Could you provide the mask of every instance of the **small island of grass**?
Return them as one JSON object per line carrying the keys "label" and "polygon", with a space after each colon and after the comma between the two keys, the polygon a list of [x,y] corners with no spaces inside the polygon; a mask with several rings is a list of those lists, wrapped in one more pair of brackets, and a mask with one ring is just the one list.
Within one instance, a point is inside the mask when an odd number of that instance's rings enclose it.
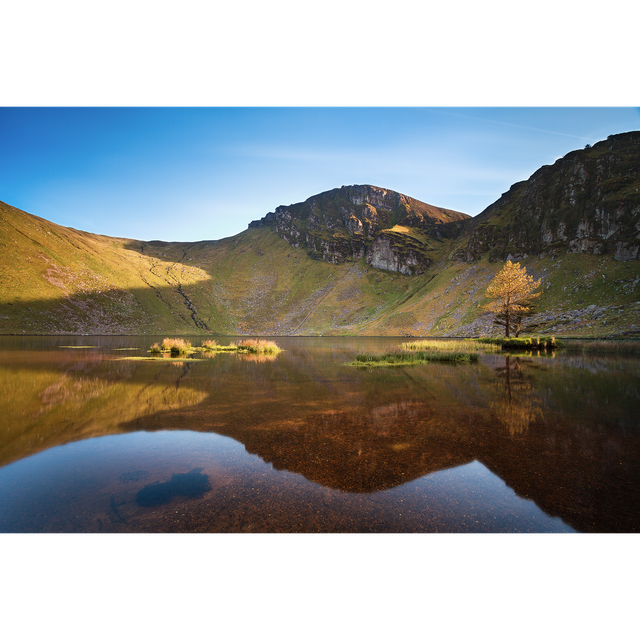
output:
{"label": "small island of grass", "polygon": [[273,341],[260,339],[248,339],[225,345],[218,344],[216,340],[210,339],[202,341],[201,347],[193,347],[190,341],[179,338],[165,338],[160,345],[157,341],[150,348],[150,353],[154,356],[163,356],[170,353],[172,357],[185,356],[200,352],[212,353],[219,352],[235,352],[239,353],[261,355],[265,354],[276,355],[283,350]]}
{"label": "small island of grass", "polygon": [[506,350],[551,350],[564,346],[552,337],[542,338],[530,337],[528,338],[489,338],[454,340],[442,340],[426,339],[403,343],[397,348],[381,354],[359,353],[349,365],[357,367],[382,367],[405,366],[431,362],[441,362],[457,364],[476,363],[479,359],[479,352],[494,353]]}
{"label": "small island of grass", "polygon": [[472,339],[456,340],[431,340],[425,339],[400,344],[400,347],[381,354],[371,354],[361,353],[348,365],[358,367],[388,367],[407,366],[431,362],[437,362],[455,364],[476,363],[479,359],[478,351],[498,351],[501,347],[491,344],[481,344]]}
{"label": "small island of grass", "polygon": [[235,343],[233,342],[228,345],[218,345],[215,340],[207,340],[202,343],[202,349],[209,351],[215,351],[245,353],[258,355],[267,354],[275,355],[283,351],[274,341],[261,339],[247,339]]}
{"label": "small island of grass", "polygon": [[469,353],[449,351],[407,350],[395,350],[380,354],[357,354],[354,361],[349,363],[350,366],[359,367],[383,367],[408,366],[432,362],[442,362],[456,364],[464,364],[477,362],[479,358],[478,353]]}

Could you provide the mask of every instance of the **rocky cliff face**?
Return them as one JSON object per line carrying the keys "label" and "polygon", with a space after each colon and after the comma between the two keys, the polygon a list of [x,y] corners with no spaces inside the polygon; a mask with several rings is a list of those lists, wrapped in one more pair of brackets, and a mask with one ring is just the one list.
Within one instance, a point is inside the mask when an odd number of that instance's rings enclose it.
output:
{"label": "rocky cliff face", "polygon": [[531,255],[556,256],[565,253],[609,254],[622,261],[633,260],[640,258],[640,131],[611,136],[591,147],[569,153],[551,166],[544,166],[532,175],[529,180],[515,184],[497,201],[469,223],[465,232],[469,238],[457,255],[472,263],[488,252],[491,260],[504,260],[511,256],[518,259]]}
{"label": "rocky cliff face", "polygon": [[313,196],[302,203],[279,207],[259,221],[250,223],[249,227],[270,226],[293,247],[304,248],[311,257],[337,264],[364,258],[371,266],[407,274],[418,274],[424,272],[432,261],[430,254],[439,242],[456,237],[469,216],[463,213],[431,206],[397,192],[369,185],[346,186]]}

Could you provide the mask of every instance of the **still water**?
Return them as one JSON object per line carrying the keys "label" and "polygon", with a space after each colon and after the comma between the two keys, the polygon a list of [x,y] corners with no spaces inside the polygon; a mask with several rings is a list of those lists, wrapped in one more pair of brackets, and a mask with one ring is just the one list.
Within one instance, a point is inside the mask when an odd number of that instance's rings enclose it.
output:
{"label": "still water", "polygon": [[640,532],[640,359],[607,356],[597,357],[560,352],[552,356],[485,354],[477,364],[457,366],[435,363],[400,368],[361,370],[345,366],[361,350],[380,350],[403,341],[393,338],[277,338],[284,351],[277,356],[244,356],[229,352],[182,362],[127,360],[132,356],[144,356],[156,337],[80,337],[30,338],[1,337],[0,346],[0,532]]}

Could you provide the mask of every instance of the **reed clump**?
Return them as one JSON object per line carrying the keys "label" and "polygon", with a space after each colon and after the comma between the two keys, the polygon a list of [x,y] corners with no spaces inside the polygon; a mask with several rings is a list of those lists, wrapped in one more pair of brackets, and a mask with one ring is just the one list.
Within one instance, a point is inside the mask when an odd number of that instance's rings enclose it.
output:
{"label": "reed clump", "polygon": [[164,338],[161,344],[157,343],[157,342],[150,346],[150,351],[152,355],[160,355],[166,353],[170,353],[174,356],[182,355],[191,353],[194,349],[192,347],[190,342],[186,340],[177,338]]}
{"label": "reed clump", "polygon": [[217,349],[218,345],[217,341],[212,339],[207,339],[209,340],[203,340],[201,344],[201,346],[204,350],[209,351],[213,351]]}
{"label": "reed clump", "polygon": [[162,350],[171,352],[173,354],[179,354],[188,353],[192,350],[192,346],[190,342],[186,340],[177,338],[165,338],[162,343]]}

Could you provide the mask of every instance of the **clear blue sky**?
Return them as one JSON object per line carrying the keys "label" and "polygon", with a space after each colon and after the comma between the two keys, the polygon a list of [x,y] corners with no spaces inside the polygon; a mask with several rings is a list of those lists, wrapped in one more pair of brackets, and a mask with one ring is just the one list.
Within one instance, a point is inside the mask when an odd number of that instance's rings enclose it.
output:
{"label": "clear blue sky", "polygon": [[279,205],[297,203],[319,192],[350,184],[372,184],[402,192],[427,203],[477,215],[512,185],[565,154],[620,132],[640,129],[640,110],[633,108],[276,108],[14,108],[0,108],[0,200],[62,225],[100,234],[147,240],[190,241],[228,237],[245,230],[249,222],[260,218]]}

